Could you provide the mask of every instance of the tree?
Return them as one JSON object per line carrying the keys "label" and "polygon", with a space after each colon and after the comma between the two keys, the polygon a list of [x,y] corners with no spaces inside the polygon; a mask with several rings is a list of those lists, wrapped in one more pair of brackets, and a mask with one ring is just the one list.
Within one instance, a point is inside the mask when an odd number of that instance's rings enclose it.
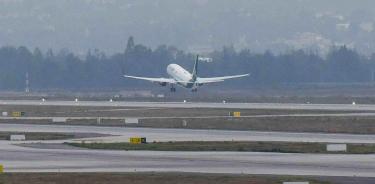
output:
{"label": "tree", "polygon": [[135,44],[134,43],[134,39],[131,35],[128,39],[126,48],[125,53],[126,54],[132,51],[133,51]]}

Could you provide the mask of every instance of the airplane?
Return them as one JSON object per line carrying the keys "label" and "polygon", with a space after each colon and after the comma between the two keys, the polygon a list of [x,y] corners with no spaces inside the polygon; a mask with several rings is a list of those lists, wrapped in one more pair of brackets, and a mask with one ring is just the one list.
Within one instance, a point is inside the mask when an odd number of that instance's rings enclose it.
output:
{"label": "airplane", "polygon": [[[177,64],[169,64],[167,67],[167,74],[171,77],[169,78],[160,78],[140,77],[136,76],[124,75],[124,77],[129,78],[149,81],[151,82],[160,84],[162,86],[167,86],[167,84],[170,84],[171,88],[170,89],[171,92],[176,92],[176,90],[175,85],[179,85],[185,88],[191,89],[192,92],[197,92],[198,87],[202,86],[202,85],[210,83],[223,82],[224,80],[249,76],[249,74],[245,74],[228,76],[216,77],[204,78],[198,77],[198,62],[200,59],[199,55],[197,55],[193,69],[192,73],[189,72],[179,65]],[[207,60],[207,58],[205,58],[201,60]]]}

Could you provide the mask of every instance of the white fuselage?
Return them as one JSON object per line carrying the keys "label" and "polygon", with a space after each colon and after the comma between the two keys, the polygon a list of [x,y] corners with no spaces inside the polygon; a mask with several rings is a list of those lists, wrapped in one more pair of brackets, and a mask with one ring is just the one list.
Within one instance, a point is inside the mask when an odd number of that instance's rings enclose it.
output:
{"label": "white fuselage", "polygon": [[168,75],[178,82],[181,86],[188,88],[192,88],[194,85],[190,82],[192,82],[192,78],[193,78],[191,73],[190,73],[180,66],[176,64],[171,64],[167,66],[167,71]]}

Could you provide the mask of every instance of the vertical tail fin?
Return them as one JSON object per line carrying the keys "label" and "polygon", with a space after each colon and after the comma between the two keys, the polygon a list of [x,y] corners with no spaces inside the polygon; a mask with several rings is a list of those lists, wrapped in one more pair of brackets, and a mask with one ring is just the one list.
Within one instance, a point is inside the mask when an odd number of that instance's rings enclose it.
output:
{"label": "vertical tail fin", "polygon": [[199,55],[197,55],[196,58],[194,65],[194,67],[192,73],[192,80],[195,82],[197,78],[198,69],[198,65]]}

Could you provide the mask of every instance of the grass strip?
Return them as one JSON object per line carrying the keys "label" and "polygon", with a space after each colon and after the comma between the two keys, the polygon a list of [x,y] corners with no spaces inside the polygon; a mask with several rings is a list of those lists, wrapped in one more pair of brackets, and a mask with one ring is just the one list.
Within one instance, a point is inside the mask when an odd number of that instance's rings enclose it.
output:
{"label": "grass strip", "polygon": [[347,144],[348,152],[327,152],[326,147],[326,143],[306,143],[284,142],[261,142],[257,141],[252,142],[230,141],[180,141],[176,142],[155,142],[144,144],[132,144],[123,142],[119,143],[87,143],[83,142],[79,143],[64,143],[73,146],[91,149],[118,150],[138,150],[161,151],[228,151],[251,152],[268,152],[291,153],[338,153],[361,154],[370,154],[375,153],[375,144]]}
{"label": "grass strip", "polygon": [[25,135],[27,141],[28,140],[53,140],[70,139],[75,137],[75,135],[74,134],[58,133],[40,132],[0,132],[0,140],[9,140],[10,135],[17,135],[21,134]]}
{"label": "grass strip", "polygon": [[[189,173],[169,173],[140,172],[136,173],[6,173],[0,175],[0,184],[11,183],[43,184],[56,183],[80,183],[84,184],[101,183],[118,184],[129,183],[146,184],[150,183],[157,184],[176,184],[174,183],[183,184],[222,184],[226,183],[239,184],[280,184],[286,181],[308,181],[312,184],[326,184],[335,183],[342,180],[340,178],[330,177],[296,176],[286,176],[264,175],[226,174]],[[349,178],[345,180],[351,179]]]}

